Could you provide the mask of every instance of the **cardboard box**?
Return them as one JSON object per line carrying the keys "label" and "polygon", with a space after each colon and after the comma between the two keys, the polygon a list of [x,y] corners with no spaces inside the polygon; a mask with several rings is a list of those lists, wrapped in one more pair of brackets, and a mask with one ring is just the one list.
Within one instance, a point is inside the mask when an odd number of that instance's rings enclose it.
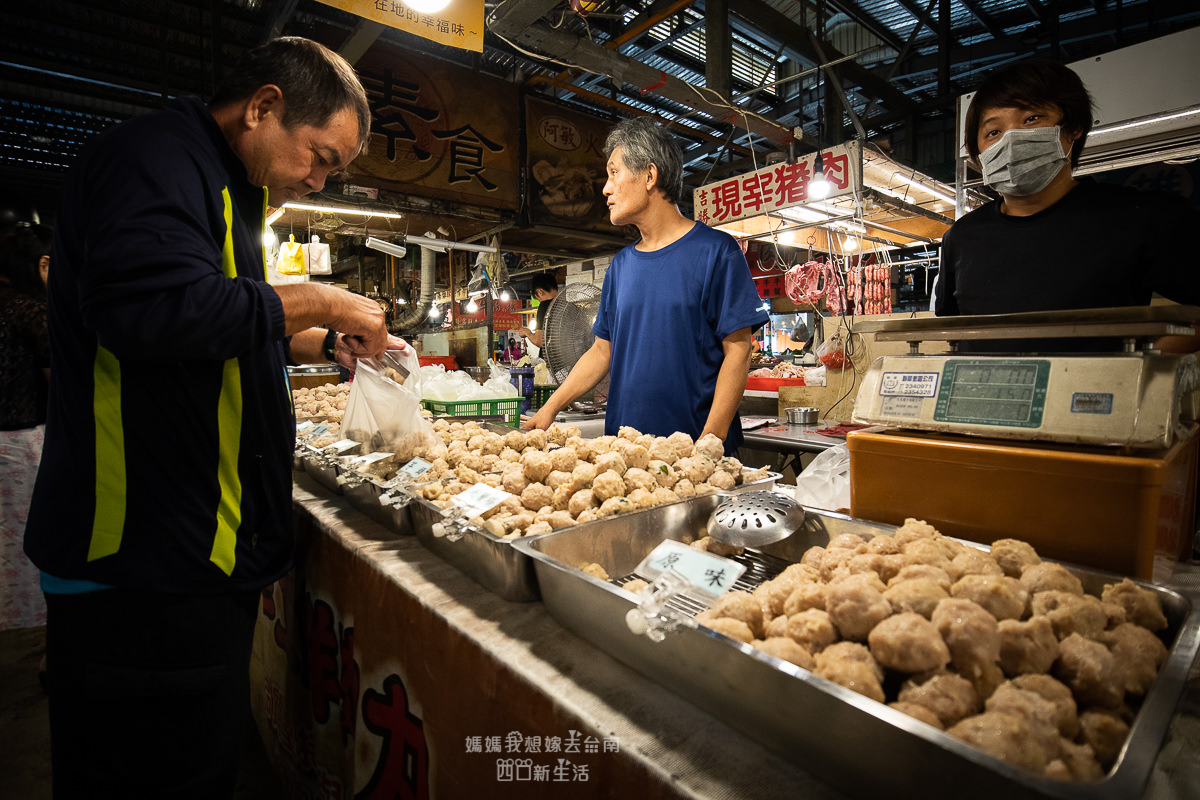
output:
{"label": "cardboard box", "polygon": [[908,516],[924,520],[946,535],[988,544],[1003,537],[1028,541],[1044,557],[1151,580],[1156,552],[1175,560],[1190,556],[1194,529],[1198,429],[1166,451],[1128,454],[1119,449],[1019,442],[892,429],[872,428],[849,433],[851,513],[856,517],[901,525]]}

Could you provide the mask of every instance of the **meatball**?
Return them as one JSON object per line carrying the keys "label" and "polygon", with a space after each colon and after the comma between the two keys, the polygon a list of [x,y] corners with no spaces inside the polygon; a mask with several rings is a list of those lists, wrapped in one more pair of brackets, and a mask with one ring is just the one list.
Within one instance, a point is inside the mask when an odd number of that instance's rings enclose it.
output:
{"label": "meatball", "polygon": [[1029,674],[1019,676],[1011,680],[1012,685],[1020,689],[1036,693],[1053,704],[1054,708],[1052,715],[1060,735],[1071,739],[1077,735],[1079,728],[1076,703],[1070,689],[1066,685],[1049,675],[1043,674]]}
{"label": "meatball", "polygon": [[596,466],[587,462],[580,462],[572,469],[572,482],[576,489],[590,488],[596,475]]}
{"label": "meatball", "polygon": [[696,492],[694,484],[686,478],[682,478],[674,485],[673,489],[680,498],[688,498],[696,496]]}
{"label": "meatball", "polygon": [[[776,577],[762,584],[758,589],[765,594],[767,609],[772,616],[784,613],[785,603],[792,593],[803,584],[819,583],[819,574],[811,566],[800,563],[789,565]],[[824,585],[821,583],[821,591],[824,592]]]}
{"label": "meatball", "polygon": [[625,473],[623,477],[626,490],[626,494],[634,489],[641,489],[651,492],[658,488],[658,484],[654,477],[644,469],[636,467],[630,467]]}
{"label": "meatball", "polygon": [[754,641],[754,637],[749,627],[742,621],[726,617],[700,619],[708,612],[704,612],[696,618],[697,622],[714,631],[728,637],[748,644]]}
{"label": "meatball", "polygon": [[1101,634],[1098,640],[1106,645],[1113,656],[1117,681],[1128,694],[1141,697],[1147,692],[1157,676],[1158,669],[1167,657],[1167,648],[1157,636],[1145,628],[1131,623],[1123,623],[1113,630]]}
{"label": "meatball", "polygon": [[947,591],[929,578],[918,578],[894,583],[887,588],[883,594],[896,612],[915,612],[928,619],[942,600],[949,597]]}
{"label": "meatball", "polygon": [[716,555],[724,557],[731,556],[741,556],[744,552],[745,548],[740,546],[730,545],[719,541],[710,536],[705,536],[688,545],[691,547],[700,551],[712,553]]}
{"label": "meatball", "polygon": [[1049,759],[1058,758],[1060,737],[1055,718],[1056,708],[1054,703],[1033,692],[1021,689],[1007,681],[997,688],[985,703],[985,711],[990,712],[1007,713],[1024,718],[1030,727],[1030,734]]}
{"label": "meatball", "polygon": [[1008,577],[1019,578],[1025,568],[1042,562],[1032,545],[1022,541],[1013,539],[1003,539],[993,542],[990,553]]}
{"label": "meatball", "polygon": [[529,479],[525,475],[523,468],[519,466],[509,468],[501,475],[501,487],[506,491],[515,495],[520,495],[530,483]]}
{"label": "meatball", "polygon": [[597,499],[602,502],[614,497],[623,497],[627,491],[622,477],[618,473],[611,471],[605,471],[598,474],[592,483],[591,488]]}
{"label": "meatball", "polygon": [[828,614],[824,611],[817,609],[809,609],[785,618],[784,630],[787,636],[791,638],[811,652],[818,653],[837,641],[838,635]]}
{"label": "meatball", "polygon": [[951,590],[952,582],[948,574],[941,567],[925,564],[909,564],[901,568],[888,582],[889,586],[907,580],[922,578],[931,580],[947,592]]}
{"label": "meatball", "polygon": [[897,542],[902,548],[910,542],[923,538],[930,538],[940,535],[936,529],[922,520],[918,520],[914,518],[907,518],[902,526],[893,534]]}
{"label": "meatball", "polygon": [[851,576],[829,585],[826,595],[826,611],[844,638],[853,641],[865,641],[871,629],[892,613],[891,605],[884,597],[882,592],[867,580],[869,573]]}
{"label": "meatball", "polygon": [[598,475],[604,472],[609,471],[613,472],[618,476],[623,476],[627,469],[627,465],[619,453],[613,452],[608,452],[598,456],[595,461],[596,471]]}
{"label": "meatball", "polygon": [[655,439],[653,443],[648,447],[648,452],[649,456],[652,461],[660,461],[667,464],[672,464],[681,456],[677,453],[675,444],[672,443],[665,437]]}
{"label": "meatball", "polygon": [[1114,657],[1103,644],[1085,638],[1076,632],[1061,641],[1059,658],[1054,667],[1054,675],[1071,688],[1078,701],[1085,704],[1111,708],[1116,706],[1123,700],[1124,686],[1118,683]]}
{"label": "meatball", "polygon": [[1153,591],[1140,587],[1127,577],[1121,583],[1105,585],[1102,592],[1102,600],[1107,603],[1114,603],[1124,608],[1127,621],[1139,625],[1152,631],[1158,631],[1167,627],[1167,620],[1163,612],[1160,598]]}
{"label": "meatball", "polygon": [[627,499],[636,507],[640,509],[651,508],[656,504],[652,493],[640,488],[635,488],[626,495]]}
{"label": "meatball", "polygon": [[677,501],[681,498],[675,492],[668,488],[658,487],[653,493],[655,505],[660,505]]}
{"label": "meatball", "polygon": [[667,437],[667,442],[673,445],[675,449],[677,459],[691,456],[694,450],[694,444],[691,436],[683,432],[678,431],[671,434]]}
{"label": "meatball", "polygon": [[617,438],[623,440],[632,442],[642,435],[642,432],[631,426],[620,426],[618,430]]}
{"label": "meatball", "polygon": [[786,637],[774,637],[752,642],[752,646],[771,656],[787,661],[804,669],[812,670],[815,662],[813,657],[808,651],[791,639]]}
{"label": "meatball", "polygon": [[613,516],[635,510],[634,506],[626,497],[620,496],[614,496],[603,501],[597,511],[598,516]]}
{"label": "meatball", "polygon": [[943,726],[940,720],[934,712],[924,706],[909,702],[895,702],[887,704],[892,708],[920,721],[937,728],[941,730]]}
{"label": "meatball", "polygon": [[526,447],[530,447],[536,450],[545,450],[548,443],[548,438],[544,430],[535,429],[526,432]]}
{"label": "meatball", "polygon": [[579,568],[580,570],[601,580],[609,582],[610,578],[607,572],[602,565],[593,562],[585,565]]}
{"label": "meatball", "polygon": [[549,453],[552,470],[570,473],[574,470],[578,460],[573,450],[563,447],[554,450]]}
{"label": "meatball", "polygon": [[689,480],[694,484],[705,482],[715,469],[715,463],[712,459],[702,455],[698,455],[680,459],[674,464],[675,471],[682,477]]}
{"label": "meatball", "polygon": [[948,729],[947,733],[993,756],[1022,769],[1040,774],[1045,770],[1049,760],[1046,753],[1031,734],[1029,724],[1024,718],[1006,713],[987,712],[963,720]]}
{"label": "meatball", "polygon": [[552,470],[545,478],[543,482],[548,486],[556,489],[565,485],[568,489],[574,489],[572,475],[571,473],[559,470]]}
{"label": "meatball", "polygon": [[552,469],[552,463],[549,455],[538,451],[530,451],[522,455],[521,462],[526,476],[531,482],[540,483],[545,479]]}
{"label": "meatball", "polygon": [[1052,562],[1044,562],[1027,567],[1021,574],[1020,581],[1031,597],[1041,592],[1055,590],[1079,595],[1083,595],[1083,588],[1079,579],[1060,564]]}
{"label": "meatball", "polygon": [[556,510],[537,514],[536,521],[547,521],[555,531],[561,528],[573,526],[577,522],[569,513],[564,510]]}
{"label": "meatball", "polygon": [[829,646],[815,656],[815,665],[814,674],[879,702],[885,702],[885,697],[881,684],[883,672],[866,647],[853,642],[840,642]]}
{"label": "meatball", "polygon": [[954,572],[959,577],[971,574],[990,575],[1000,575],[1004,574],[1003,570],[990,554],[973,548],[965,548],[963,552],[954,557],[951,563]]}
{"label": "meatball", "polygon": [[649,585],[644,579],[638,578],[634,578],[621,585],[621,588],[631,593],[636,594],[642,589]]}
{"label": "meatball", "polygon": [[1115,762],[1130,731],[1129,725],[1113,712],[1101,710],[1090,710],[1079,714],[1078,720],[1080,732],[1079,738],[1093,749],[1096,758],[1105,770],[1109,769]]}
{"label": "meatball", "polygon": [[763,638],[763,610],[760,600],[749,593],[744,591],[730,591],[723,594],[708,610],[716,617],[728,617],[741,620],[749,626],[757,638]]}
{"label": "meatball", "polygon": [[630,468],[647,469],[650,459],[649,451],[643,446],[639,444],[629,443],[622,445],[618,445],[613,449],[621,455],[627,466]]}
{"label": "meatball", "polygon": [[527,446],[527,437],[525,432],[517,430],[506,433],[504,437],[504,442],[505,446],[519,453]]}
{"label": "meatball", "polygon": [[881,555],[895,555],[902,552],[902,546],[893,536],[887,535],[876,535],[867,542],[867,547],[869,552]]}
{"label": "meatball", "polygon": [[717,489],[725,490],[733,488],[736,484],[734,476],[729,473],[719,470],[715,470],[709,477],[707,483],[711,486]]}
{"label": "meatball", "polygon": [[600,504],[591,489],[580,489],[572,494],[569,499],[567,505],[568,512],[577,517],[586,509],[591,509],[598,508]]}
{"label": "meatball", "polygon": [[902,612],[894,615],[878,623],[870,632],[868,638],[870,650],[877,662],[885,667],[908,673],[924,672],[943,668],[950,660],[950,652],[936,627],[922,615],[911,612]]}
{"label": "meatball", "polygon": [[696,441],[694,448],[694,453],[705,455],[715,462],[721,459],[724,455],[724,444],[721,439],[709,432]]}
{"label": "meatball", "polygon": [[866,540],[856,534],[846,533],[837,536],[830,540],[826,548],[828,550],[851,550],[856,552],[866,552]]}
{"label": "meatball", "polygon": [[1049,619],[1045,617],[1033,617],[1026,621],[1010,620],[1000,621],[997,628],[1000,642],[1000,664],[1006,674],[1012,676],[1047,672],[1058,658],[1059,643]]}
{"label": "meatball", "polygon": [[1060,741],[1060,752],[1059,759],[1050,762],[1045,773],[1046,777],[1075,782],[1092,782],[1102,780],[1104,772],[1100,765],[1091,746],[1087,744],[1079,744],[1063,737]]}
{"label": "meatball", "polygon": [[664,488],[672,488],[678,480],[678,476],[670,464],[659,460],[651,460],[647,467],[647,472],[653,476],[658,484]]}
{"label": "meatball", "polygon": [[928,708],[936,715],[944,727],[952,725],[962,719],[978,712],[981,707],[981,701],[973,685],[966,679],[956,674],[947,672],[926,676],[918,676],[903,682],[896,700],[903,702],[911,702]]}
{"label": "meatball", "polygon": [[826,585],[818,582],[801,582],[793,591],[784,602],[781,612],[788,617],[811,608],[825,610]]}
{"label": "meatball", "polygon": [[546,506],[553,506],[554,498],[554,491],[545,485],[540,483],[530,483],[521,493],[521,501],[525,508],[532,510],[537,511]]}
{"label": "meatball", "polygon": [[1020,619],[1024,612],[1028,596],[1018,579],[1006,576],[984,575],[966,575],[953,584],[950,591],[952,597],[967,599],[977,603],[986,609],[999,620],[1010,619]]}
{"label": "meatball", "polygon": [[553,503],[553,507],[557,510],[567,510],[569,506],[569,501],[573,494],[572,487],[567,484],[563,484],[554,488]]}
{"label": "meatball", "polygon": [[986,609],[971,601],[960,599],[945,599],[938,604],[932,614],[932,622],[948,646],[951,662],[960,673],[968,672],[982,665],[995,663],[999,659],[1000,643],[997,621]]}
{"label": "meatball", "polygon": [[1045,616],[1052,623],[1055,634],[1060,640],[1074,633],[1078,633],[1084,637],[1093,638],[1106,628],[1108,621],[1108,616],[1100,600],[1094,596],[1070,593],[1064,591],[1050,590],[1041,592],[1032,597],[1031,604],[1033,616]]}

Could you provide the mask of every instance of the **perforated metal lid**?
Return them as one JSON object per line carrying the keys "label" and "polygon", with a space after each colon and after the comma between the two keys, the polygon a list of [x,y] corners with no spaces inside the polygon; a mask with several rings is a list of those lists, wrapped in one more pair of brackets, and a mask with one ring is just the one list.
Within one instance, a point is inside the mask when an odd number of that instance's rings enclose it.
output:
{"label": "perforated metal lid", "polygon": [[788,496],[769,491],[754,491],[736,494],[720,503],[709,518],[707,525],[707,533],[718,541],[734,546],[757,547],[779,541],[792,535],[804,522],[804,512],[801,506]]}

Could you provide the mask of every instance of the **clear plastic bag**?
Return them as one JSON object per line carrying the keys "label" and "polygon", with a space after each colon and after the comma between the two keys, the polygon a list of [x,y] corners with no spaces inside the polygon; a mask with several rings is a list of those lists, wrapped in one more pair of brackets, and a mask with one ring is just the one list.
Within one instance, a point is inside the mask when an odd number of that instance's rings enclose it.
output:
{"label": "clear plastic bag", "polygon": [[840,335],[835,335],[824,341],[817,349],[816,353],[822,364],[829,370],[841,370],[851,365],[846,355],[843,342]]}
{"label": "clear plastic bag", "polygon": [[850,459],[847,444],[840,444],[829,448],[816,456],[797,478],[795,493],[795,500],[802,505],[830,510],[848,509],[850,505]]}
{"label": "clear plastic bag", "polygon": [[302,245],[303,254],[307,273],[311,275],[317,274],[324,275],[331,275],[330,246],[326,243],[320,242],[319,237],[315,234],[310,238],[312,242]]}
{"label": "clear plastic bag", "polygon": [[405,463],[438,441],[431,424],[421,415],[420,394],[384,376],[378,365],[361,359],[355,371],[355,377],[350,390],[341,430],[345,437],[363,443],[365,448],[372,452],[394,452],[401,463]]}

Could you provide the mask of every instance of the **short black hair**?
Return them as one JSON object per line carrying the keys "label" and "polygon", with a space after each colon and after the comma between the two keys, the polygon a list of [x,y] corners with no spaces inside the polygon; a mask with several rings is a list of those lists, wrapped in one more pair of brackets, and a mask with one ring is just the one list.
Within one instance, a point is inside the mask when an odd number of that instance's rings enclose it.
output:
{"label": "short black hair", "polygon": [[346,109],[352,109],[359,125],[359,152],[364,151],[370,136],[370,110],[367,95],[352,66],[340,56],[317,42],[301,37],[280,37],[247,51],[228,75],[210,101],[209,106],[214,109],[249,98],[262,86],[274,84],[280,88],[284,101],[283,125],[290,129],[308,125],[322,128],[334,115]]}
{"label": "short black hair", "polygon": [[972,99],[965,118],[965,141],[969,155],[979,161],[978,134],[984,110],[991,108],[1017,108],[1030,110],[1053,105],[1062,112],[1061,129],[1071,133],[1079,133],[1079,138],[1074,143],[1070,156],[1072,168],[1077,165],[1093,122],[1091,97],[1079,76],[1063,64],[1044,60],[1027,60],[1010,65],[992,74],[980,85]]}
{"label": "short black hair", "polygon": [[553,292],[558,290],[558,285],[557,280],[553,274],[549,273],[538,273],[532,277],[531,284],[531,292],[536,293],[538,289],[548,292]]}

